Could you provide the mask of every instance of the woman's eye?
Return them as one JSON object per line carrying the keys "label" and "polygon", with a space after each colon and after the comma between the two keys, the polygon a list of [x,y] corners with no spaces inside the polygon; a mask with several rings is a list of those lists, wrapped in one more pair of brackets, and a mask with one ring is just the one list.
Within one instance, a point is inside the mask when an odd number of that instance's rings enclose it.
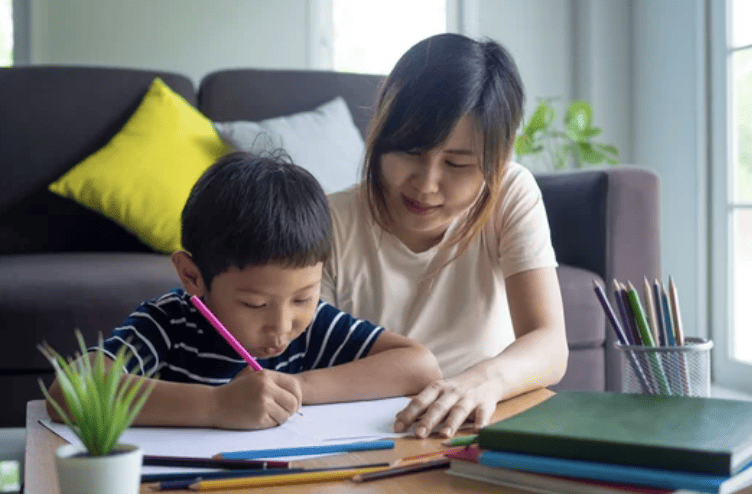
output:
{"label": "woman's eye", "polygon": [[412,156],[419,156],[423,153],[419,150],[408,150],[404,152],[406,153],[405,154]]}
{"label": "woman's eye", "polygon": [[469,166],[473,166],[471,164],[457,163],[453,162],[446,160],[448,161],[445,161],[448,166],[455,168],[464,168]]}
{"label": "woman's eye", "polygon": [[264,304],[254,304],[246,302],[242,302],[244,306],[249,307],[247,308],[257,309],[262,308],[266,305]]}

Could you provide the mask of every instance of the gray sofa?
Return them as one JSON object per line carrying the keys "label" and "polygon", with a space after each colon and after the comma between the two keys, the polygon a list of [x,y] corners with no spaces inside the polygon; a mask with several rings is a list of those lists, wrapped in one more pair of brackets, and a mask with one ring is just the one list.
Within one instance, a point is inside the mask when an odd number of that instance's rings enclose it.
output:
{"label": "gray sofa", "polygon": [[[107,334],[141,301],[180,285],[167,256],[153,252],[127,231],[97,213],[47,191],[46,186],[110,139],[128,119],[156,75],[213,121],[256,120],[310,110],[340,94],[347,101],[357,127],[364,133],[381,77],[313,71],[229,70],[206,75],[197,90],[189,78],[179,74],[128,69],[61,66],[0,67],[0,342],[0,395],[7,397],[0,403],[0,426],[23,426],[26,401],[41,398],[37,378],[49,383],[52,371],[36,345],[45,340],[66,354],[74,350],[73,328],[79,328],[90,343],[99,331]],[[613,336],[591,288],[591,282],[659,277],[658,181],[656,175],[640,168],[619,166],[606,169],[538,175],[550,221],[565,306],[570,356],[568,372],[556,389],[611,390],[620,389],[619,360],[613,351]]]}

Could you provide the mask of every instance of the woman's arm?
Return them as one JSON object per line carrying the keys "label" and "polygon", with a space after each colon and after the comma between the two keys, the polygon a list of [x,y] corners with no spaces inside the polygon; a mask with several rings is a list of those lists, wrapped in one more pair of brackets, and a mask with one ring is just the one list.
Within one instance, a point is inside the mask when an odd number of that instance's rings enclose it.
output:
{"label": "woman's arm", "polygon": [[429,384],[441,378],[441,372],[435,356],[423,346],[406,337],[384,330],[375,341],[366,357],[332,367],[311,370],[292,376],[299,380],[303,395],[303,404],[311,404],[372,399],[416,394]]}
{"label": "woman's arm", "polygon": [[451,437],[467,418],[472,417],[476,429],[488,424],[498,402],[534,389],[552,385],[560,381],[566,370],[568,354],[561,294],[555,267],[525,271],[509,277],[505,282],[509,306],[516,339],[497,356],[479,363],[460,374],[433,383],[416,396],[406,408],[396,416],[395,430],[399,432],[406,430],[415,422],[415,432],[418,437],[426,437],[438,425],[440,435]]}

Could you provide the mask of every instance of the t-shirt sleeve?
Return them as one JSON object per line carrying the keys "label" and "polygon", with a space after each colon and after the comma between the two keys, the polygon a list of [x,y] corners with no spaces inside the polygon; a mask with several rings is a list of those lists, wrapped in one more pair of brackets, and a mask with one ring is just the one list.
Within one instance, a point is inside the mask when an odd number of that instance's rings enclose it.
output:
{"label": "t-shirt sleeve", "polygon": [[122,325],[114,329],[110,337],[105,340],[103,347],[105,354],[114,359],[116,354],[122,347],[126,347],[126,354],[130,356],[126,361],[126,371],[139,375],[152,375],[166,359],[167,354],[171,346],[167,330],[170,325],[170,319],[166,312],[149,300],[143,303],[124,321]]}
{"label": "t-shirt sleeve", "polygon": [[534,177],[530,171],[518,164],[509,162],[502,183],[502,189],[495,217],[495,225],[498,242],[498,257],[505,277],[531,269],[557,266],[555,253],[552,246],[547,216],[541,192]]}
{"label": "t-shirt sleeve", "polygon": [[308,351],[306,357],[306,369],[326,368],[352,361],[366,356],[379,335],[384,331],[383,327],[375,325],[365,320],[355,318],[348,314],[321,300],[308,333]]}

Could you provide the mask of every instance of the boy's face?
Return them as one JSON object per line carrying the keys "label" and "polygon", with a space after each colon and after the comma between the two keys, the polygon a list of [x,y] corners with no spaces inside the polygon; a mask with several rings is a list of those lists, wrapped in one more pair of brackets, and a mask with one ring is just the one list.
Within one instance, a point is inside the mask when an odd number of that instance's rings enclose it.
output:
{"label": "boy's face", "polygon": [[292,341],[303,333],[312,320],[319,300],[322,271],[322,262],[310,267],[287,268],[274,264],[259,266],[249,266],[241,270],[233,268],[214,277],[209,291],[204,294],[204,301],[225,326],[254,357],[262,359],[273,357],[282,353]]}

